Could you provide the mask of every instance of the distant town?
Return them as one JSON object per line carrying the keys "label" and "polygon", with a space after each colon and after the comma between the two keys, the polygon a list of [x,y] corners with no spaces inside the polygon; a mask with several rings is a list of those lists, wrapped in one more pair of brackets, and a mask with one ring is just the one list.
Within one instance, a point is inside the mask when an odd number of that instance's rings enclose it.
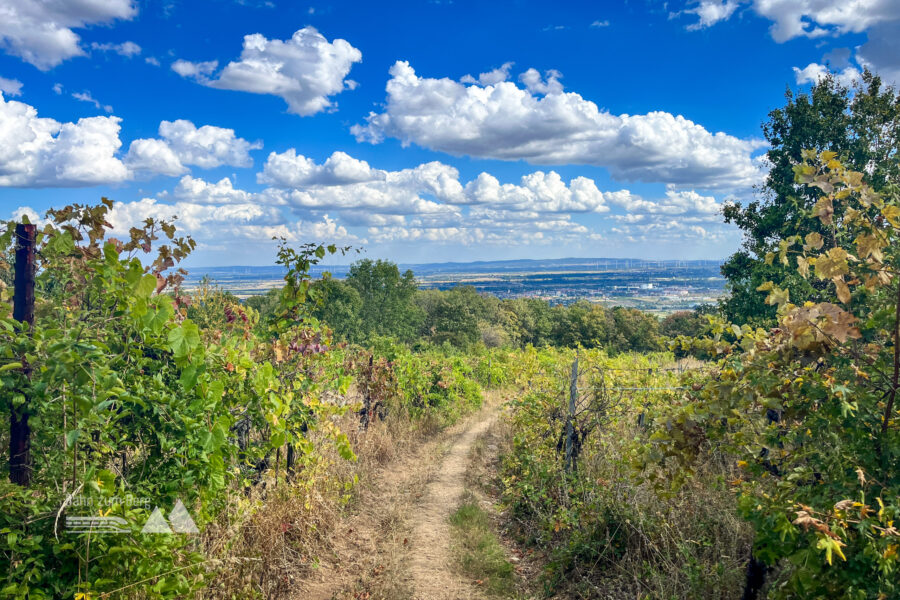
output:
{"label": "distant town", "polygon": [[[567,258],[569,259],[490,261],[462,263],[399,264],[401,271],[412,270],[422,289],[446,289],[458,285],[471,285],[480,292],[492,294],[500,298],[532,297],[542,299],[554,304],[568,304],[581,299],[610,306],[625,306],[662,314],[715,302],[724,292],[725,281],[720,272],[721,261],[705,260],[684,261],[678,260],[652,261],[637,259],[593,258]],[[280,267],[248,267],[233,266],[193,269],[185,285],[189,290],[205,276],[224,289],[242,298],[264,293],[281,285],[284,272]],[[350,265],[316,267],[315,275],[328,271],[336,278],[344,278]]]}

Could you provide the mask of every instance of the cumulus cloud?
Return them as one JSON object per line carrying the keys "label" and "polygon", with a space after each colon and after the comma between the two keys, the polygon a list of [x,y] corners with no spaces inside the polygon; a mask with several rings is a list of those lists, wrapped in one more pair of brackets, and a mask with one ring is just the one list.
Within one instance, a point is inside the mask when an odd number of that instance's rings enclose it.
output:
{"label": "cumulus cloud", "polygon": [[501,207],[506,210],[548,212],[556,213],[569,212],[583,213],[588,212],[602,213],[609,210],[603,195],[596,186],[593,180],[583,177],[576,177],[567,185],[555,171],[547,173],[538,171],[522,177],[519,184],[502,184],[493,176],[484,172],[465,185],[465,198],[472,204],[487,204]]}
{"label": "cumulus cloud", "polygon": [[[826,65],[815,63],[811,63],[802,69],[793,67],[797,84],[801,84],[811,83],[815,84],[819,82],[832,72]],[[856,82],[860,80],[861,74],[859,70],[853,67],[849,66],[841,70],[832,73],[840,84],[846,87],[852,86]]]}
{"label": "cumulus cloud", "polygon": [[22,102],[5,100],[0,93],[0,159],[0,187],[34,187],[87,186],[120,182],[129,177],[129,171],[116,154],[121,146],[119,118],[102,116],[80,119],[76,122],[61,123],[53,119],[39,117],[36,108]]}
{"label": "cumulus cloud", "polygon": [[12,97],[20,96],[23,83],[15,79],[8,79],[0,76],[0,91],[7,96]]}
{"label": "cumulus cloud", "polygon": [[479,74],[477,78],[471,75],[465,75],[459,80],[463,83],[468,83],[486,85],[493,85],[505,81],[509,78],[510,71],[514,63],[510,62],[506,62],[500,67],[484,73]]}
{"label": "cumulus cloud", "polygon": [[862,32],[879,23],[899,19],[895,0],[700,0],[694,8],[685,11],[699,16],[699,22],[688,25],[688,29],[697,29],[711,26],[730,17],[741,4],[750,5],[754,12],[772,22],[770,32],[774,40],[780,43],[798,37],[818,38],[823,36]]}
{"label": "cumulus cloud", "polygon": [[159,127],[160,139],[137,139],[132,142],[125,160],[132,170],[169,175],[177,175],[187,172],[186,164],[205,168],[212,168],[224,165],[243,167],[252,166],[253,162],[248,152],[263,147],[259,142],[252,143],[242,138],[237,137],[233,129],[205,125],[198,128],[190,121],[181,119],[174,121],[162,121]]}
{"label": "cumulus cloud", "polygon": [[201,179],[185,175],[178,183],[174,191],[174,197],[196,204],[211,205],[243,205],[257,202],[253,194],[243,190],[234,188],[231,179],[223,178],[214,184]]}
{"label": "cumulus cloud", "polygon": [[856,49],[856,60],[859,65],[880,74],[885,81],[896,85],[900,84],[900,20],[900,11],[896,13],[893,21],[884,21],[870,28],[868,32],[868,41]]}
{"label": "cumulus cloud", "polygon": [[214,72],[218,66],[218,61],[192,62],[181,59],[177,59],[171,66],[172,70],[183,77],[193,78],[197,78],[202,81],[206,81],[206,77]]}
{"label": "cumulus cloud", "polygon": [[455,168],[436,161],[397,171],[378,170],[341,152],[334,153],[321,165],[291,149],[281,154],[271,153],[262,172],[258,176],[258,182],[273,186],[272,197],[281,198],[286,204],[309,209],[350,211],[357,222],[365,221],[368,215],[459,215],[461,206],[491,206],[510,212],[531,211],[535,213],[602,213],[608,211],[604,196],[593,181],[584,177],[577,177],[566,183],[557,172],[536,172],[523,176],[518,183],[502,183],[492,175],[485,172],[463,185]]}
{"label": "cumulus cloud", "polygon": [[346,78],[354,64],[362,60],[362,53],[343,39],[336,39],[331,43],[312,26],[297,30],[289,40],[270,40],[258,33],[245,36],[240,59],[229,63],[214,77],[218,62],[214,61],[199,63],[177,60],[171,68],[184,77],[193,78],[204,85],[216,88],[279,96],[287,102],[289,112],[303,116],[311,115],[335,107],[330,97],[346,89],[354,89],[357,83]]}
{"label": "cumulus cloud", "polygon": [[521,160],[540,165],[583,164],[607,167],[616,179],[669,183],[685,187],[712,188],[743,188],[758,182],[761,175],[750,154],[762,145],[760,141],[742,140],[724,133],[712,133],[686,118],[659,111],[641,115],[613,115],[575,93],[562,91],[558,72],[550,71],[543,76],[531,68],[519,77],[526,89],[506,80],[493,85],[465,85],[447,78],[439,79],[419,77],[407,62],[399,61],[391,68],[384,113],[370,113],[364,125],[356,125],[351,130],[359,141],[379,142],[388,137],[451,154],[507,160]]}
{"label": "cumulus cloud", "polygon": [[647,220],[649,216],[680,216],[679,220],[683,222],[722,222],[721,211],[722,207],[713,196],[704,196],[693,190],[675,190],[671,189],[666,191],[665,196],[659,199],[646,199],[627,190],[621,190],[604,194],[606,200],[611,204],[622,208],[627,212],[623,215],[616,215],[616,220],[627,222],[635,222]]}
{"label": "cumulus cloud", "polygon": [[141,53],[142,49],[138,44],[130,41],[127,41],[119,44],[111,43],[99,43],[95,42],[90,45],[92,49],[104,52],[112,52],[128,58],[135,56]]}
{"label": "cumulus cloud", "polygon": [[3,49],[42,70],[47,70],[72,57],[86,55],[80,44],[80,37],[72,30],[92,25],[109,23],[118,19],[131,20],[137,13],[137,7],[133,0],[88,0],[76,2],[62,2],[55,0],[0,0],[0,45]]}
{"label": "cumulus cloud", "polygon": [[367,162],[356,159],[343,152],[335,152],[321,165],[316,164],[314,160],[297,154],[295,149],[292,148],[283,153],[270,153],[263,171],[257,175],[258,182],[281,188],[297,188],[324,185],[342,185],[381,180],[386,179],[386,173],[371,168]]}
{"label": "cumulus cloud", "polygon": [[729,19],[738,7],[739,3],[735,0],[701,0],[697,5],[692,8],[686,10],[685,12],[695,14],[699,17],[699,21],[688,26],[688,30],[694,30],[709,27],[721,21]]}
{"label": "cumulus cloud", "polygon": [[[163,121],[159,128],[160,139],[137,139],[132,142],[127,153],[121,158],[120,119],[116,116],[83,118],[75,122],[61,123],[53,119],[39,117],[36,108],[22,102],[7,100],[0,94],[0,187],[56,187],[87,186],[122,182],[133,178],[136,172],[172,176],[183,175],[188,172],[187,165],[210,168],[226,165],[249,168],[253,161],[248,152],[262,146],[236,136],[234,130],[211,126],[197,127],[187,120]],[[101,106],[88,93],[72,95],[77,98]]]}
{"label": "cumulus cloud", "polygon": [[304,242],[314,240],[324,240],[342,243],[358,242],[360,238],[348,232],[346,228],[326,215],[319,219],[308,219],[288,222],[276,207],[262,205],[253,202],[219,205],[194,202],[189,200],[168,204],[153,198],[145,198],[136,202],[116,203],[108,215],[108,220],[113,227],[111,235],[125,236],[130,228],[139,224],[148,217],[169,219],[176,217],[179,231],[192,236],[201,244],[215,243],[224,240],[244,240],[270,244],[273,238],[284,238],[291,242]]}
{"label": "cumulus cloud", "polygon": [[[862,33],[868,33],[868,41],[856,48],[856,64],[878,73],[888,82],[900,83],[900,11],[895,0],[724,0],[701,0],[696,7],[684,12],[697,14],[700,18],[698,22],[687,25],[687,29],[698,29],[711,26],[730,17],[739,5],[747,5],[759,16],[771,21],[770,34],[776,42],[783,43],[795,38],[804,37],[812,39]],[[824,66],[813,63],[802,69],[795,68],[798,80],[804,82],[816,81],[821,78]],[[839,75],[846,81],[850,81],[854,70],[847,70],[845,65],[838,65],[844,69]]]}

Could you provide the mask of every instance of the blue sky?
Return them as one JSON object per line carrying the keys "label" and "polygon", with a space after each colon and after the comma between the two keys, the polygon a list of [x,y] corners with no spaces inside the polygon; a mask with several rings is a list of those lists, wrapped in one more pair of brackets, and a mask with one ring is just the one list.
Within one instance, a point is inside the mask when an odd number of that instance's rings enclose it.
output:
{"label": "blue sky", "polygon": [[405,262],[558,257],[724,258],[738,246],[740,236],[718,216],[723,202],[750,199],[765,174],[760,126],[769,111],[783,104],[786,86],[804,89],[829,69],[849,83],[865,65],[896,82],[900,69],[898,0],[707,0],[683,2],[572,3],[431,1],[310,3],[282,0],[34,0],[0,0],[0,218],[40,214],[49,207],[110,197],[118,202],[110,220],[119,235],[142,218],[178,215],[180,227],[200,242],[192,265],[270,264],[274,255],[273,234],[294,241],[333,241],[365,248],[367,255]]}

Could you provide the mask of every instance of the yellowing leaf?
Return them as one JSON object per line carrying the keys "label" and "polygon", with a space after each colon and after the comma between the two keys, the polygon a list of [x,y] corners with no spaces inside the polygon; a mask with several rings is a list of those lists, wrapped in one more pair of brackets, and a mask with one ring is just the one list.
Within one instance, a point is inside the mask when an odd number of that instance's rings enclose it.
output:
{"label": "yellowing leaf", "polygon": [[835,277],[833,281],[835,285],[838,298],[841,302],[845,304],[850,304],[851,296],[849,288],[847,284],[842,277]]}
{"label": "yellowing leaf", "polygon": [[818,217],[824,225],[831,225],[833,221],[834,208],[831,197],[827,196],[822,196],[816,203],[813,209],[812,214],[813,217]]}
{"label": "yellowing leaf", "polygon": [[840,541],[823,535],[819,540],[817,544],[817,549],[824,549],[826,554],[826,560],[830,566],[832,563],[832,556],[835,552],[842,560],[846,561],[846,558],[841,549],[845,545]]}
{"label": "yellowing leaf", "polygon": [[823,239],[821,235],[817,232],[811,232],[805,236],[804,250],[817,250],[822,248],[823,244]]}
{"label": "yellowing leaf", "polygon": [[893,205],[887,205],[882,210],[882,214],[887,221],[895,228],[900,227],[900,207]]}
{"label": "yellowing leaf", "polygon": [[849,255],[841,248],[832,248],[823,256],[818,257],[815,266],[816,275],[821,279],[832,279],[836,277],[845,275],[849,273],[849,267],[847,259]]}
{"label": "yellowing leaf", "polygon": [[797,264],[798,270],[802,276],[806,279],[809,275],[809,263],[805,257],[799,256],[797,259]]}

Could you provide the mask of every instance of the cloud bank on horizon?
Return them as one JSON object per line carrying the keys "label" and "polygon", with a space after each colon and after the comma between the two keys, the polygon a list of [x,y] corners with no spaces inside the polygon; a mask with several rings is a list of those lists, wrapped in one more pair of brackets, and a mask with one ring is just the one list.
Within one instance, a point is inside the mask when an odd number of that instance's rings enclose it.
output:
{"label": "cloud bank on horizon", "polygon": [[[118,201],[109,219],[117,233],[148,217],[178,217],[180,227],[200,241],[200,261],[206,264],[269,263],[273,236],[295,241],[327,240],[364,246],[379,257],[429,259],[544,257],[568,255],[721,258],[737,247],[738,234],[720,218],[724,201],[750,198],[765,175],[764,145],[755,128],[773,106],[760,105],[746,119],[709,100],[709,94],[736,94],[711,70],[708,90],[666,88],[664,95],[641,92],[650,74],[635,72],[631,81],[602,77],[610,65],[555,50],[562,42],[547,37],[566,31],[584,45],[607,43],[621,48],[621,55],[607,59],[628,62],[629,18],[666,31],[655,56],[635,56],[634,64],[663,62],[667,44],[722,44],[716,30],[728,27],[785,59],[776,98],[786,78],[806,86],[831,72],[850,85],[865,67],[900,81],[900,9],[894,0],[700,0],[664,14],[585,10],[583,22],[564,26],[535,20],[528,35],[546,45],[540,57],[500,36],[480,50],[508,59],[487,65],[393,36],[361,33],[367,19],[342,9],[259,8],[225,2],[222,31],[210,24],[203,40],[188,32],[165,43],[155,31],[196,26],[177,1],[158,14],[132,0],[60,2],[0,0],[0,218],[35,215],[49,207],[111,194]],[[453,7],[425,7],[470,22]],[[325,13],[318,27],[301,20]],[[415,21],[417,26],[442,28],[442,23]],[[247,17],[246,26],[227,11]]]}

